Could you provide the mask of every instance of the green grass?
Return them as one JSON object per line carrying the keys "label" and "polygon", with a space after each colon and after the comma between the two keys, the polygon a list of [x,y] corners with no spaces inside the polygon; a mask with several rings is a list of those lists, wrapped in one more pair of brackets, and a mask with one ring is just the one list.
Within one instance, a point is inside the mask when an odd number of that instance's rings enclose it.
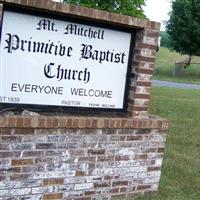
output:
{"label": "green grass", "polygon": [[[173,71],[175,66],[175,62],[179,62],[183,60],[188,56],[183,56],[178,53],[170,51],[169,49],[162,47],[161,47],[158,53],[157,52],[155,67],[154,79],[161,80],[171,81],[178,82],[183,82],[187,83],[200,84],[200,64],[191,64],[188,68],[184,70],[183,74],[179,77],[174,78],[173,75]],[[192,62],[193,63],[200,63],[200,57],[193,57]]]}
{"label": "green grass", "polygon": [[161,179],[160,189],[158,194],[153,196],[148,196],[136,198],[136,200],[200,200],[200,90],[184,90],[167,88],[163,88],[155,87],[152,92],[152,96],[150,108],[150,113],[161,116],[170,120],[170,128],[168,132],[164,161],[163,169]]}

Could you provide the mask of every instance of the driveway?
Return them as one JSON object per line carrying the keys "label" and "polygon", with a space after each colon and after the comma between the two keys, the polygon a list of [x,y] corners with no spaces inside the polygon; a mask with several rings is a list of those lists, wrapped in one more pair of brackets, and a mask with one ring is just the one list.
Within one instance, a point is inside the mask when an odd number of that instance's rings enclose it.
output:
{"label": "driveway", "polygon": [[153,80],[153,86],[169,87],[184,89],[200,89],[200,85],[196,85],[183,83],[170,82],[157,80]]}

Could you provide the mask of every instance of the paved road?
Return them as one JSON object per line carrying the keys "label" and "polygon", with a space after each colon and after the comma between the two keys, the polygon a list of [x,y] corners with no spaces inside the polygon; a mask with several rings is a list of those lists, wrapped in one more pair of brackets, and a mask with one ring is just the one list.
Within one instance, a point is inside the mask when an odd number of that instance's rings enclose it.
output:
{"label": "paved road", "polygon": [[200,85],[187,84],[183,83],[169,82],[165,81],[153,80],[153,86],[169,87],[184,89],[200,89]]}

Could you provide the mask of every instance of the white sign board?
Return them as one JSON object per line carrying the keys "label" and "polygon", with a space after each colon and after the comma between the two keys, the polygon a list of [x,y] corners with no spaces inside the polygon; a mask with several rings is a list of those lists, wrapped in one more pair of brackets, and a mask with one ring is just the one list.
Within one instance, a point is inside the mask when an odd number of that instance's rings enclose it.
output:
{"label": "white sign board", "polygon": [[0,59],[0,103],[59,106],[79,107],[98,108],[123,109],[124,105],[124,101],[131,40],[131,33],[97,26],[93,26],[75,22],[21,13],[5,10],[4,13],[1,34]]}

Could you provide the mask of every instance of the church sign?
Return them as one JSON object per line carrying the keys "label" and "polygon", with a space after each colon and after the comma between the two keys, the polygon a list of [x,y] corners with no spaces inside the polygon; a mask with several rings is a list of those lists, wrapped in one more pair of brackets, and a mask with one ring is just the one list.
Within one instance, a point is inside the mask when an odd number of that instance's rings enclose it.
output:
{"label": "church sign", "polygon": [[6,9],[4,10],[3,19],[1,30],[1,42],[0,51],[1,55],[0,70],[0,103],[5,104],[15,104],[49,106],[80,107],[87,108],[116,109],[125,109],[127,96],[126,94],[128,75],[128,70],[131,63],[131,42],[133,35],[133,31],[91,23],[86,21],[69,19],[64,18],[44,16],[37,13],[31,13]]}

